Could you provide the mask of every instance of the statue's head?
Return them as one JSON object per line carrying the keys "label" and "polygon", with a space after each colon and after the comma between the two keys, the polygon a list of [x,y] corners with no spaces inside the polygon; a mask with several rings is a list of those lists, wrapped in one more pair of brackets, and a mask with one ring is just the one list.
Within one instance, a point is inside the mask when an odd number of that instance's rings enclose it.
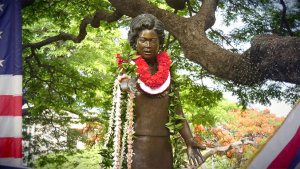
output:
{"label": "statue's head", "polygon": [[150,14],[142,14],[140,15],[139,15],[133,19],[130,25],[130,29],[128,33],[128,40],[131,47],[136,50],[137,44],[137,40],[139,37],[141,32],[145,30],[151,30],[155,32],[156,32],[159,42],[159,48],[162,48],[164,43],[165,36],[164,31],[164,27],[163,23],[154,16]]}

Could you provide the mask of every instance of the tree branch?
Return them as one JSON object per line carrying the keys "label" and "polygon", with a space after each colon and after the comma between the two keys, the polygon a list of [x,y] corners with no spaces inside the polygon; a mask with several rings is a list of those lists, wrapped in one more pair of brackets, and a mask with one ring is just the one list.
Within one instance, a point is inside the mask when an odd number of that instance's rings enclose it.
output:
{"label": "tree branch", "polygon": [[188,9],[189,11],[190,17],[192,17],[192,13],[197,13],[192,7],[190,1],[191,0],[187,0]]}
{"label": "tree branch", "polygon": [[[39,67],[42,67],[50,69],[50,68],[54,68],[55,66],[44,64],[41,63],[33,48],[31,48],[31,55],[25,58],[26,62],[29,63],[26,61],[33,57],[35,58]],[[31,69],[32,71],[32,68]]]}
{"label": "tree branch", "polygon": [[82,21],[80,25],[79,32],[78,36],[72,35],[74,34],[70,34],[63,32],[62,31],[59,35],[52,37],[51,37],[43,41],[36,43],[32,44],[32,43],[27,44],[23,44],[22,47],[23,50],[29,47],[38,49],[45,45],[61,40],[65,41],[67,40],[71,40],[76,43],[80,43],[85,37],[87,34],[86,28],[88,24],[91,24],[92,27],[97,28],[100,26],[100,20],[105,20],[103,21],[111,22],[119,20],[122,16],[122,14],[117,11],[113,12],[114,13],[109,13],[102,11],[97,10],[94,14],[94,17],[86,16]]}
{"label": "tree branch", "polygon": [[233,148],[237,148],[239,151],[243,151],[242,150],[239,146],[239,145],[254,144],[254,142],[253,141],[245,140],[245,138],[241,139],[240,140],[229,145],[228,146],[220,147],[213,148],[203,156],[205,160],[209,158],[211,156],[218,152],[225,152]]}
{"label": "tree branch", "polygon": [[177,39],[175,37],[174,39],[170,41],[171,36],[170,32],[168,35],[167,42],[163,49],[164,51],[168,49],[170,44],[174,43]]}
{"label": "tree branch", "polygon": [[[215,13],[219,0],[203,0],[202,3],[202,5],[199,11],[194,17],[196,18],[197,22],[199,22],[200,21],[203,25],[204,23],[203,27],[204,31],[205,31],[214,25],[216,19],[215,18]],[[200,30],[202,28],[201,26]]]}
{"label": "tree branch", "polygon": [[215,29],[210,28],[211,31],[218,35],[229,45],[233,48],[235,47],[233,46],[232,46],[230,42],[223,36],[217,31],[213,30]]}
{"label": "tree branch", "polygon": [[281,3],[283,8],[282,13],[281,19],[280,32],[282,35],[283,25],[284,23],[286,27],[286,28],[288,31],[290,36],[294,36],[293,32],[291,30],[288,22],[286,18],[286,6],[284,1],[282,0],[280,0],[280,4]]}

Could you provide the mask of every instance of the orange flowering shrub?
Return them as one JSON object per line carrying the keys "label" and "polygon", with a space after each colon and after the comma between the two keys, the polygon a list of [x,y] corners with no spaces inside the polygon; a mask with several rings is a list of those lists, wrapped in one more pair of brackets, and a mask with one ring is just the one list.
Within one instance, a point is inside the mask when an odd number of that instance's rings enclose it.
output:
{"label": "orange flowering shrub", "polygon": [[241,143],[238,147],[233,148],[233,146],[224,152],[218,152],[217,155],[221,156],[225,155],[233,165],[235,164],[239,164],[252,156],[262,143],[262,142],[267,140],[267,138],[271,136],[281,124],[285,118],[283,117],[276,117],[275,114],[271,114],[270,110],[267,109],[262,111],[259,111],[255,109],[248,109],[244,111],[237,109],[228,112],[229,120],[222,122],[217,123],[217,127],[206,127],[200,124],[194,124],[194,135],[199,136],[195,139],[209,148],[222,147],[230,145],[238,141],[242,138],[246,138],[248,140],[253,144],[243,145],[242,147]]}
{"label": "orange flowering shrub", "polygon": [[105,134],[104,135],[105,128],[103,124],[98,123],[94,122],[95,123],[89,122],[87,122],[85,127],[82,129],[76,129],[82,133],[80,134],[83,134],[87,132],[91,132],[92,133],[92,137],[91,138],[87,138],[86,141],[86,145],[88,146],[92,146],[96,144],[96,143],[101,141],[104,138]]}

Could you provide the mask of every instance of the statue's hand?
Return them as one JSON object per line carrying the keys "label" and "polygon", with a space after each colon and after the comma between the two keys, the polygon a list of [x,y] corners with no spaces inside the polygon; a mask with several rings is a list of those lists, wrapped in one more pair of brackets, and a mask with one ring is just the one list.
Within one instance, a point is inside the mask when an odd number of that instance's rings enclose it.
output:
{"label": "statue's hand", "polygon": [[206,148],[206,147],[201,145],[194,140],[195,139],[190,139],[188,142],[187,149],[187,153],[190,165],[198,166],[202,165],[205,161],[205,160],[202,155],[200,151],[201,150],[205,150]]}
{"label": "statue's hand", "polygon": [[135,96],[136,88],[137,81],[140,77],[140,74],[136,74],[138,75],[133,77],[127,81],[127,87]]}

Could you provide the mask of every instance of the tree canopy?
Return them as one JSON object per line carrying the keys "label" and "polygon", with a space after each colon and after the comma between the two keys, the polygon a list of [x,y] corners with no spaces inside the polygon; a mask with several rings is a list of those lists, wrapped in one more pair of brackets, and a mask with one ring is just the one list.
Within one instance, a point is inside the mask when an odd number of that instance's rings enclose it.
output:
{"label": "tree canopy", "polygon": [[[56,27],[55,33],[48,36],[44,36],[38,41],[24,41],[23,50],[31,51],[28,55],[34,56],[34,51],[44,46],[55,42],[72,41],[79,44],[86,37],[89,32],[89,27],[112,29],[128,25],[131,18],[143,13],[150,13],[154,15],[164,23],[165,27],[169,34],[165,45],[164,50],[170,48],[176,56],[182,56],[195,63],[198,68],[198,77],[201,72],[206,76],[213,76],[220,79],[228,85],[240,85],[248,87],[260,87],[269,80],[283,82],[288,82],[294,84],[289,89],[293,91],[299,91],[298,86],[300,82],[299,73],[299,19],[299,1],[286,1],[282,0],[278,2],[267,0],[220,1],[216,0],[207,1],[193,0],[160,1],[154,0],[143,0],[139,1],[129,0],[113,0],[91,1],[93,0],[71,2],[62,0],[58,1],[46,1],[22,0],[23,4],[23,21],[24,25],[31,25],[43,18],[51,19],[52,25]],[[233,25],[242,22],[242,26],[234,29],[229,34],[225,34],[220,28],[212,28],[216,20],[215,16],[217,12],[221,13],[223,23],[227,26]],[[238,48],[236,44],[244,43],[242,42],[251,42],[251,47],[243,51]],[[77,26],[70,24],[72,20],[77,20]],[[289,98],[297,92],[289,92]],[[268,94],[274,97],[281,98],[275,94]],[[277,89],[283,87],[276,85]],[[72,25],[73,29],[69,29]],[[265,92],[272,93],[272,91]]]}
{"label": "tree canopy", "polygon": [[[54,151],[74,148],[74,144],[71,140],[79,139],[80,133],[70,129],[69,123],[78,123],[95,122],[106,124],[110,105],[113,82],[117,68],[114,55],[122,51],[121,47],[123,42],[119,28],[126,29],[133,17],[143,13],[151,13],[164,23],[166,30],[166,38],[163,50],[170,50],[173,56],[173,62],[178,68],[181,99],[188,118],[194,123],[207,126],[215,124],[225,113],[212,108],[221,100],[223,91],[230,91],[239,98],[240,103],[245,107],[250,103],[257,102],[264,104],[269,104],[272,98],[293,103],[300,97],[300,29],[300,1],[294,0],[290,1],[284,0],[277,1],[267,0],[168,0],[164,1],[156,0],[79,0],[75,1],[61,0],[50,1],[46,0],[22,0],[23,56],[23,113],[25,125],[41,125],[36,133],[49,132],[51,136],[58,138],[63,135],[75,136],[62,142],[49,142],[46,138],[25,134],[24,140],[29,141],[29,146],[23,150],[34,155],[46,153],[37,151],[37,147],[45,146]],[[222,22],[223,27],[215,27],[216,14]],[[215,83],[215,87],[207,86],[202,82],[208,79]],[[226,28],[233,25],[241,25],[227,33]],[[242,48],[244,43],[251,43],[251,47],[247,49]],[[35,139],[39,139],[40,144],[36,144]],[[53,127],[53,131],[46,130]]]}

